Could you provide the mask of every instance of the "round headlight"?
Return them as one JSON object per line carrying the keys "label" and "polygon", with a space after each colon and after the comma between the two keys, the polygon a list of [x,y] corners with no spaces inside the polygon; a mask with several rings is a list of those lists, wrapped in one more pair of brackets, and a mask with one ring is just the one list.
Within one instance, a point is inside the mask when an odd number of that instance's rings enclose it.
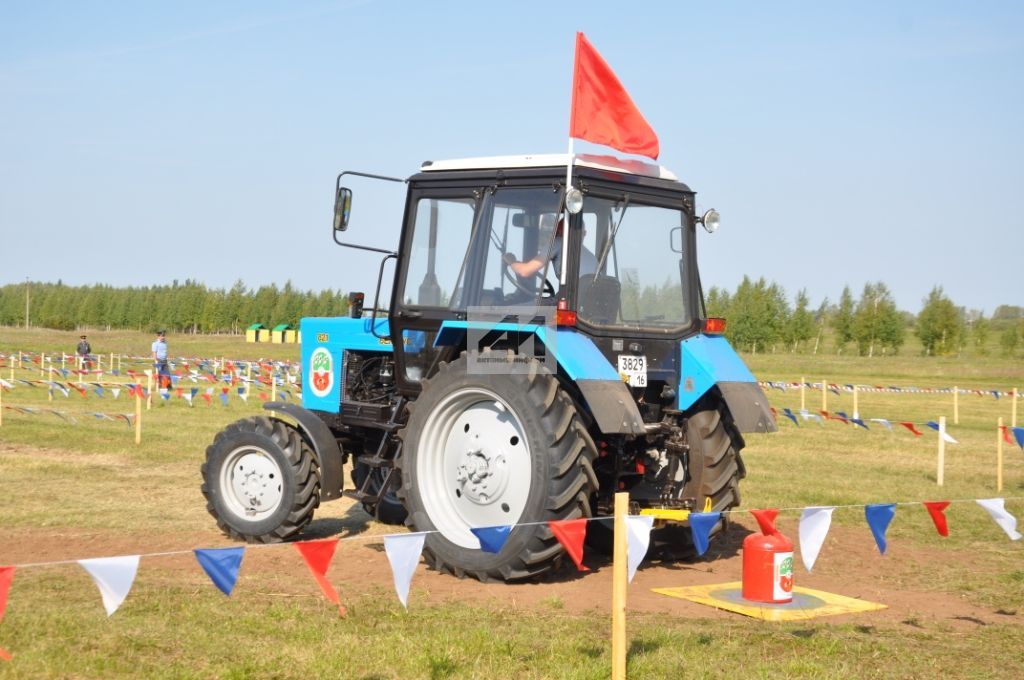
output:
{"label": "round headlight", "polygon": [[583,193],[578,189],[574,188],[570,188],[566,195],[566,209],[571,214],[577,214],[582,210],[583,204]]}
{"label": "round headlight", "polygon": [[702,224],[708,233],[713,233],[718,230],[720,223],[720,216],[717,210],[713,209],[709,209],[704,214],[701,219]]}

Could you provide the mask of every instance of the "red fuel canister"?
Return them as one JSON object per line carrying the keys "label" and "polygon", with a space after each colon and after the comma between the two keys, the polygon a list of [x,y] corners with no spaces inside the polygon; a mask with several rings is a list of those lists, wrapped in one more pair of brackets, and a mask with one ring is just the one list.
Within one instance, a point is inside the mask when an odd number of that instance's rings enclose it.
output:
{"label": "red fuel canister", "polygon": [[784,603],[792,601],[793,577],[793,543],[775,528],[774,521],[778,513],[776,509],[766,510],[751,510],[758,523],[762,533],[749,535],[743,542],[743,558],[742,597],[750,601],[770,603]]}

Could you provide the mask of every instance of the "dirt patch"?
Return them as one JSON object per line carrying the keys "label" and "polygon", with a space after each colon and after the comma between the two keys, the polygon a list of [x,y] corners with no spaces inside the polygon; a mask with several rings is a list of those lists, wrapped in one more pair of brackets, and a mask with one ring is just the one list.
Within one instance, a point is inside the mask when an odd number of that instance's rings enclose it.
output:
{"label": "dirt patch", "polygon": [[[834,525],[812,575],[799,566],[795,584],[888,605],[881,611],[820,619],[825,622],[889,623],[921,628],[969,629],[994,623],[1024,624],[1024,612],[991,609],[971,603],[961,593],[927,589],[917,570],[923,565],[971,563],[967,555],[894,542],[885,557],[880,556],[868,532]],[[108,556],[144,554],[140,573],[150,573],[149,581],[202,585],[206,579],[191,556],[192,549],[235,545],[218,532],[212,520],[190,531],[154,533],[131,529],[99,531],[64,527],[4,528],[0,521],[0,564],[28,565]],[[568,560],[561,570],[543,583],[510,585],[482,583],[438,573],[421,564],[414,578],[410,606],[456,601],[506,608],[575,613],[593,612],[610,613],[612,570],[609,560],[590,551],[584,560],[591,571],[579,573]],[[628,591],[629,612],[663,614],[683,618],[736,619],[738,615],[655,593],[650,589],[740,581],[742,540],[757,528],[753,518],[741,517],[704,557],[687,560],[649,560],[642,565]],[[391,574],[380,537],[397,529],[374,522],[351,500],[323,505],[304,538],[340,537],[341,541],[328,576],[345,598],[354,598],[375,590],[386,593],[392,589]],[[238,587],[267,593],[317,596],[317,590],[296,551],[288,546],[254,546],[247,551]],[[0,453],[26,453],[26,447],[0,443]],[[33,455],[60,457],[67,452],[35,449]]]}

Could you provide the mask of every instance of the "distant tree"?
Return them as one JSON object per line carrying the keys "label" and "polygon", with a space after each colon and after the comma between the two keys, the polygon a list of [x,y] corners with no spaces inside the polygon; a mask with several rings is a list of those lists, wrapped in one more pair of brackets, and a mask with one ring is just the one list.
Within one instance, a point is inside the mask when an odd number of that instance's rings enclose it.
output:
{"label": "distant tree", "polygon": [[855,303],[848,285],[843,290],[838,304],[831,318],[831,323],[835,333],[835,341],[837,353],[841,354],[846,344],[852,341],[855,337],[853,316]]}
{"label": "distant tree", "polygon": [[824,332],[825,327],[830,323],[832,315],[832,309],[827,296],[823,300],[814,316],[815,330],[815,338],[813,354],[817,354]]}
{"label": "distant tree", "polygon": [[727,315],[730,320],[727,330],[727,335],[737,346],[750,348],[753,353],[759,348],[764,350],[780,339],[789,314],[789,310],[784,290],[776,283],[768,284],[763,277],[755,283],[745,276],[732,296]]}
{"label": "distant tree", "polygon": [[935,286],[924,301],[923,308],[918,315],[915,332],[922,344],[925,355],[946,355],[956,352],[960,346],[961,314],[951,300],[945,295],[941,286]]}
{"label": "distant tree", "polygon": [[1017,324],[1012,324],[1003,331],[1000,337],[1000,345],[1005,356],[1010,357],[1014,356],[1018,347],[1020,340],[1020,335]]}
{"label": "distant tree", "polygon": [[971,339],[976,353],[980,356],[986,356],[988,353],[988,340],[991,324],[983,315],[979,315],[974,321],[971,326]]}
{"label": "distant tree", "polygon": [[876,346],[891,348],[895,353],[903,343],[903,325],[902,318],[896,307],[891,293],[883,282],[866,283],[853,315],[853,333],[861,356],[873,356]]}
{"label": "distant tree", "polygon": [[708,291],[705,297],[705,308],[709,317],[726,317],[731,302],[730,295],[727,291],[716,286],[712,286]]}
{"label": "distant tree", "polygon": [[814,316],[809,310],[809,299],[806,289],[802,289],[797,294],[795,300],[795,306],[792,313],[789,317],[784,333],[786,341],[794,353],[804,343],[814,336],[815,330]]}
{"label": "distant tree", "polygon": [[999,305],[995,310],[992,316],[992,320],[996,321],[1007,320],[1016,320],[1024,318],[1024,307],[1009,305]]}

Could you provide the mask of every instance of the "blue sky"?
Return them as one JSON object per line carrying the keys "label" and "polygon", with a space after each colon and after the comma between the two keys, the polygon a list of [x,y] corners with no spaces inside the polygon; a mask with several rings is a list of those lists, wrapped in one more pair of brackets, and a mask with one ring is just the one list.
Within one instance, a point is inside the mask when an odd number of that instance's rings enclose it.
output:
{"label": "blue sky", "polygon": [[[330,230],[334,177],[342,168],[407,177],[425,160],[482,155],[565,152],[575,31],[582,30],[619,76],[660,138],[663,163],[698,192],[698,205],[723,213],[722,231],[699,239],[704,283],[733,289],[745,274],[779,282],[791,297],[806,286],[815,306],[850,285],[856,297],[866,281],[887,282],[900,308],[916,312],[932,286],[941,284],[955,303],[992,312],[998,304],[1023,304],[1019,261],[1024,241],[1024,215],[1018,205],[1024,179],[1024,4],[1011,2],[705,3],[517,2],[513,3],[345,1],[341,2],[45,2],[0,4],[0,283],[61,280],[70,284],[148,285],[192,278],[220,288],[242,278],[249,286],[290,281],[301,289],[374,289],[377,261],[332,244]],[[390,248],[398,242],[401,192],[357,184],[351,239]],[[576,150],[606,152],[605,148],[579,143]]]}

